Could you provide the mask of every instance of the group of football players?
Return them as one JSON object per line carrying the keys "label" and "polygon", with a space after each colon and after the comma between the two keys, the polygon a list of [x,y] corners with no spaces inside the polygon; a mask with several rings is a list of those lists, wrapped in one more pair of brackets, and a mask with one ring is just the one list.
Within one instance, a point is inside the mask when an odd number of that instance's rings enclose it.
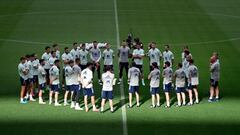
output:
{"label": "group of football players", "polygon": [[[129,43],[128,40],[122,42],[120,47],[117,52],[118,64],[118,80],[115,79],[114,70],[114,56],[115,58],[114,52],[109,43],[98,43],[96,40],[91,43],[73,43],[73,47],[71,50],[67,47],[64,48],[64,52],[61,56],[58,44],[55,44],[51,47],[47,46],[40,60],[36,54],[27,55],[20,58],[20,62],[18,66],[18,70],[20,77],[21,86],[20,103],[24,104],[30,101],[35,101],[37,96],[39,100],[39,104],[46,104],[43,94],[49,89],[49,104],[54,103],[55,106],[62,106],[59,102],[59,94],[60,90],[64,89],[64,101],[63,105],[66,106],[70,104],[70,108],[77,110],[83,110],[80,104],[81,95],[83,94],[84,108],[87,113],[89,109],[88,104],[88,98],[90,98],[93,110],[98,113],[99,109],[95,106],[95,95],[93,87],[94,75],[96,70],[99,85],[102,86],[100,112],[104,112],[105,101],[109,99],[110,111],[114,113],[113,102],[113,92],[115,84],[123,85],[123,72],[125,68],[128,83],[129,85],[129,99],[128,108],[132,108],[134,104],[132,102],[134,94],[136,97],[136,106],[141,107],[139,90],[140,82],[145,90],[145,79],[149,80],[150,93],[152,101],[150,108],[161,107],[160,98],[160,78],[163,78],[162,84],[165,95],[166,103],[165,107],[168,108],[171,106],[170,95],[173,90],[176,92],[177,100],[176,108],[177,107],[188,105],[199,104],[199,99],[198,95],[199,75],[198,69],[194,62],[193,57],[189,50],[188,46],[184,46],[182,54],[182,61],[176,64],[177,68],[174,72],[172,68],[174,65],[174,55],[171,51],[169,45],[164,45],[165,49],[162,53],[157,47],[157,43],[153,42],[149,43],[148,47],[149,51],[145,54],[142,43],[137,37],[133,43]],[[210,59],[210,94],[208,102],[219,101],[219,90],[218,85],[220,73],[220,65],[218,53],[214,52]],[[143,72],[144,63],[148,63],[149,60],[149,68],[150,72],[147,77],[144,77]],[[162,70],[160,69],[161,61],[163,62]],[[103,73],[101,74],[101,68],[103,68]],[[148,59],[143,58],[148,57]]]}

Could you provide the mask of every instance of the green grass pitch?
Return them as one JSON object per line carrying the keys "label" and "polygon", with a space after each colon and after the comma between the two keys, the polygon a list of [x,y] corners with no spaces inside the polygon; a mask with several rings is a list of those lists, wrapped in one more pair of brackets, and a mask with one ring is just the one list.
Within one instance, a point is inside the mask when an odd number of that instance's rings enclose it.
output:
{"label": "green grass pitch", "polygon": [[[117,0],[117,8],[120,39],[125,39],[130,29],[133,31],[134,36],[140,37],[145,46],[145,51],[147,51],[147,42],[156,41],[160,50],[163,51],[163,44],[169,43],[175,56],[175,64],[180,61],[183,43],[187,43],[199,69],[200,75],[200,83],[199,92],[201,100],[200,104],[189,107],[173,108],[167,109],[162,107],[158,109],[150,109],[150,101],[149,86],[140,87],[140,94],[143,105],[140,108],[126,109],[127,125],[127,132],[129,135],[140,134],[144,135],[149,134],[195,135],[230,134],[240,134],[240,98],[240,91],[239,83],[240,65],[239,61],[240,53],[240,0]],[[19,104],[19,77],[17,71],[17,66],[20,56],[34,52],[41,56],[45,46],[54,43],[59,43],[61,48],[67,46],[71,47],[72,42],[89,42],[95,40],[102,42],[109,42],[116,52],[117,47],[116,28],[114,4],[114,0],[12,0],[1,0],[0,3],[0,74],[0,134],[4,135],[29,134],[43,135],[64,134],[123,134],[123,128],[120,92],[119,85],[115,86],[114,92],[115,96],[114,103],[117,110],[113,115],[109,111],[103,114],[91,112],[88,113],[72,110],[68,107],[57,107],[46,105],[41,105],[31,102],[25,105]],[[208,68],[209,58],[214,50],[220,53],[221,71],[220,89],[222,98],[220,102],[211,104],[207,102],[209,83],[209,72]],[[97,104],[100,105],[100,89],[96,79],[94,88],[96,92]],[[144,58],[145,79],[148,73],[148,59]],[[127,102],[127,90],[128,86],[126,81],[124,85],[125,96]],[[175,93],[172,93],[172,101],[176,101]],[[115,72],[117,76],[117,63],[114,63]],[[161,91],[161,102],[164,102],[163,92]]]}

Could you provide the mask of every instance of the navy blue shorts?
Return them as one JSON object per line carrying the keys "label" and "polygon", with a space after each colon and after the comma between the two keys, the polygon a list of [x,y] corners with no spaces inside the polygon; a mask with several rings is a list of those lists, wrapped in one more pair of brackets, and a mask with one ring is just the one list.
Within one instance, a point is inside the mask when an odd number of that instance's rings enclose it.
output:
{"label": "navy blue shorts", "polygon": [[151,87],[150,90],[151,95],[155,95],[159,93],[160,91],[159,87]]}
{"label": "navy blue shorts", "polygon": [[94,92],[93,88],[84,88],[83,90],[84,96],[90,96],[88,97],[94,96]]}
{"label": "navy blue shorts", "polygon": [[172,83],[167,83],[169,84],[164,84],[163,87],[164,92],[171,92],[172,88]]}
{"label": "navy blue shorts", "polygon": [[58,92],[60,91],[60,87],[58,83],[57,85],[51,85],[51,91]]}
{"label": "navy blue shorts", "polygon": [[81,90],[80,85],[71,85],[70,90],[74,92],[76,92]]}
{"label": "navy blue shorts", "polygon": [[26,86],[27,82],[26,81],[28,80],[24,80],[21,76],[20,78],[20,82],[21,86]]}
{"label": "navy blue shorts", "polygon": [[186,92],[186,91],[185,87],[176,87],[176,93],[179,93],[184,92],[182,93]]}
{"label": "navy blue shorts", "polygon": [[40,91],[41,90],[45,90],[46,88],[46,83],[42,83],[44,84],[39,84]]}
{"label": "navy blue shorts", "polygon": [[33,83],[33,78],[29,78],[26,80],[26,84],[29,85]]}
{"label": "navy blue shorts", "polygon": [[113,91],[106,91],[102,90],[102,99],[108,99],[112,100],[113,98]]}
{"label": "navy blue shorts", "polygon": [[218,86],[218,83],[220,82],[213,80],[215,79],[210,79],[210,85],[215,88],[219,87]]}
{"label": "navy blue shorts", "polygon": [[33,78],[33,83],[39,82],[38,81],[38,75],[34,75]]}
{"label": "navy blue shorts", "polygon": [[72,91],[72,87],[71,89],[72,85],[66,85],[65,90],[68,91]]}
{"label": "navy blue shorts", "polygon": [[129,86],[129,93],[133,93],[137,92],[138,94],[139,90],[139,86]]}
{"label": "navy blue shorts", "polygon": [[189,83],[188,88],[188,90],[193,90],[193,89],[198,87],[195,85],[191,85],[191,83]]}

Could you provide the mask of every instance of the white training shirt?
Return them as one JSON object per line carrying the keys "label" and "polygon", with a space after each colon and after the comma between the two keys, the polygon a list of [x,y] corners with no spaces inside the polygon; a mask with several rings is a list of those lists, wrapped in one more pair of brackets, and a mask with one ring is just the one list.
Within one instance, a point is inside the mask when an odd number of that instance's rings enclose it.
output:
{"label": "white training shirt", "polygon": [[185,78],[186,76],[184,71],[183,68],[179,68],[181,69],[177,69],[175,72],[176,82],[175,81],[176,87],[182,88],[183,87],[185,87]]}
{"label": "white training shirt", "polygon": [[[133,54],[133,55],[144,56],[144,50],[142,49],[134,49]],[[134,58],[134,62],[138,65],[143,65],[143,57],[142,59]]]}
{"label": "white training shirt", "polygon": [[46,83],[46,72],[42,65],[39,65],[38,70],[38,81],[39,85],[44,84],[42,83]]}
{"label": "white training shirt", "polygon": [[51,67],[49,63],[49,59],[51,56],[51,54],[50,53],[46,53],[46,52],[42,55],[41,59],[44,59],[45,65],[44,64],[44,69],[50,69]]}
{"label": "white training shirt", "polygon": [[165,64],[165,62],[168,62],[166,61],[170,62],[170,66],[172,67],[172,61],[174,58],[174,57],[173,53],[169,50],[170,51],[164,51],[163,54],[163,64]]}
{"label": "white training shirt", "polygon": [[70,65],[66,65],[65,69],[64,67],[65,75],[66,85],[72,85],[72,81],[71,83],[73,72],[72,67]]}
{"label": "white training shirt", "polygon": [[73,48],[70,52],[70,53],[72,56],[73,60],[76,60],[76,58],[79,58],[79,51],[80,50],[76,49]]}
{"label": "white training shirt", "polygon": [[61,56],[61,55],[59,50],[56,50],[56,57],[59,61]]}
{"label": "white training shirt", "polygon": [[148,53],[148,55],[150,59],[150,65],[153,65],[151,64],[155,62],[159,65],[157,66],[160,66],[160,57],[162,57],[162,54],[158,48],[154,48],[156,49],[150,49]]}
{"label": "white training shirt", "polygon": [[104,73],[103,72],[102,77],[103,86],[102,89],[104,91],[112,91],[113,89],[114,74],[109,71],[108,71]]}
{"label": "white training shirt", "polygon": [[55,60],[57,60],[57,57],[52,57],[52,55],[49,59],[49,63],[51,67],[52,65],[53,67]]}
{"label": "white training shirt", "polygon": [[54,85],[58,85],[60,83],[59,78],[59,70],[57,66],[55,65],[54,65],[50,68],[49,72],[51,81],[52,79],[56,79],[51,83]]}
{"label": "white training shirt", "polygon": [[73,85],[79,85],[80,83],[79,82],[79,78],[81,74],[81,69],[76,63],[72,68],[73,73],[71,79],[72,86]]}
{"label": "white training shirt", "polygon": [[[93,43],[85,43],[85,46],[88,51],[91,47],[92,49],[94,45],[93,44]],[[98,43],[97,46],[97,48],[103,48],[108,44],[106,43]]]}
{"label": "white training shirt", "polygon": [[38,59],[34,59],[36,60],[32,61],[32,65],[33,69],[32,68],[32,73],[34,76],[38,75],[38,67],[40,64]]}
{"label": "white training shirt", "polygon": [[163,84],[168,84],[172,82],[172,79],[173,71],[171,67],[168,67],[164,69],[163,72]]}
{"label": "white training shirt", "polygon": [[111,49],[106,49],[103,51],[104,65],[113,65],[113,63],[114,51]]}
{"label": "white training shirt", "polygon": [[26,62],[26,65],[29,71],[28,76],[28,78],[32,79],[33,77],[33,69],[32,62],[30,60]]}
{"label": "white training shirt", "polygon": [[85,50],[81,49],[79,52],[80,62],[81,65],[86,65],[88,61],[88,52],[85,48]]}
{"label": "white training shirt", "polygon": [[139,81],[140,75],[141,73],[139,69],[135,67],[131,67],[128,71],[128,78],[130,81],[129,85],[132,86],[139,86]]}
{"label": "white training shirt", "polygon": [[25,75],[24,72],[25,72],[29,69],[27,69],[25,64],[21,63],[19,63],[18,68],[18,70],[19,76],[25,80],[26,80],[28,79],[28,75]]}
{"label": "white training shirt", "polygon": [[155,69],[150,72],[149,77],[150,79],[151,77],[150,82],[150,87],[154,88],[159,87],[160,83],[160,70],[155,68]]}
{"label": "white training shirt", "polygon": [[85,88],[92,88],[93,86],[92,82],[93,76],[93,72],[88,68],[84,69],[81,73],[81,79],[82,87]]}
{"label": "white training shirt", "polygon": [[189,73],[189,81],[191,84],[192,85],[198,85],[199,83],[198,72],[198,68],[194,65],[190,65],[188,69]]}

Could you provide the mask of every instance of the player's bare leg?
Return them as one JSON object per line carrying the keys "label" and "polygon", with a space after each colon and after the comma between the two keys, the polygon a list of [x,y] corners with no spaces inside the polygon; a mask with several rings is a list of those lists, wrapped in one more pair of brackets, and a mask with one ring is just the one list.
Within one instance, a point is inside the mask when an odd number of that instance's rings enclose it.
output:
{"label": "player's bare leg", "polygon": [[43,101],[42,94],[43,93],[42,90],[39,90],[39,95],[38,93],[39,97],[39,104],[47,104]]}
{"label": "player's bare leg", "polygon": [[113,114],[114,109],[113,108],[113,100],[110,99],[109,102],[110,108],[110,110]]}
{"label": "player's bare leg", "polygon": [[158,94],[156,94],[157,102],[157,107],[160,107],[160,95]]}
{"label": "player's bare leg", "polygon": [[197,88],[192,89],[194,90],[195,98],[195,103],[198,104],[199,102],[198,92]]}
{"label": "player's bare leg", "polygon": [[179,93],[177,93],[177,99],[178,103],[177,106],[180,107],[181,105],[181,94]]}
{"label": "player's bare leg", "polygon": [[186,103],[186,96],[184,92],[181,92],[182,100],[182,105],[184,105],[185,107]]}
{"label": "player's bare leg", "polygon": [[56,92],[55,93],[55,106],[61,106],[61,104],[59,104],[58,99],[58,94],[60,93]]}
{"label": "player's bare leg", "polygon": [[53,91],[50,91],[49,94],[49,105],[53,103],[52,102]]}
{"label": "player's bare leg", "polygon": [[131,109],[132,105],[132,93],[129,93],[129,106]]}
{"label": "player's bare leg", "polygon": [[166,107],[170,107],[170,96],[168,92],[165,92],[166,100]]}
{"label": "player's bare leg", "polygon": [[64,106],[67,106],[68,105],[67,100],[69,92],[70,91],[65,91],[64,98]]}
{"label": "player's bare leg", "polygon": [[141,106],[140,105],[139,100],[139,93],[137,92],[135,92],[136,97],[137,107]]}
{"label": "player's bare leg", "polygon": [[152,95],[152,104],[151,108],[155,108],[155,95]]}
{"label": "player's bare leg", "polygon": [[84,101],[85,107],[85,111],[88,112],[88,97],[86,96],[84,96]]}
{"label": "player's bare leg", "polygon": [[104,110],[105,103],[106,99],[102,99],[101,104],[101,112],[105,111]]}
{"label": "player's bare leg", "polygon": [[95,103],[95,97],[93,96],[91,96],[91,102],[93,107],[93,111],[96,112],[100,111],[96,108]]}
{"label": "player's bare leg", "polygon": [[21,86],[20,95],[20,103],[26,103],[28,102],[24,101],[24,96],[26,88],[25,86]]}
{"label": "player's bare leg", "polygon": [[188,91],[189,95],[189,101],[190,99],[189,105],[193,105],[193,99],[192,94],[192,90],[189,89]]}
{"label": "player's bare leg", "polygon": [[219,89],[218,85],[215,89],[215,94],[216,98],[215,96],[217,102],[219,99]]}

